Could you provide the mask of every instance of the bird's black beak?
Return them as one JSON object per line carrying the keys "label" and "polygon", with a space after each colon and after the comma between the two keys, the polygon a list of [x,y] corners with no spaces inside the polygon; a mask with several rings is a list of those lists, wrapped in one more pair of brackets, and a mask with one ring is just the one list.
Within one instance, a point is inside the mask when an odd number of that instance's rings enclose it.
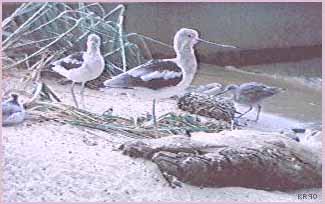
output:
{"label": "bird's black beak", "polygon": [[202,38],[196,38],[196,39],[198,42],[202,42],[218,46],[222,47],[233,48],[239,48],[231,45],[220,44],[216,43],[201,39]]}

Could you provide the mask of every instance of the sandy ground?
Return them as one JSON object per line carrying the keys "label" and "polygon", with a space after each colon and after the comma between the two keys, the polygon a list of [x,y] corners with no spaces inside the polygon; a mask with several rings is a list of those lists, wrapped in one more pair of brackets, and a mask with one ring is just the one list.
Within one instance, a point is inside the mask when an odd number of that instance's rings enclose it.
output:
{"label": "sandy ground", "polygon": [[[316,193],[320,199],[321,189],[308,189],[291,192],[267,191],[236,187],[218,188],[207,188],[201,189],[197,187],[184,184],[182,188],[171,189],[153,163],[139,159],[133,159],[120,153],[116,148],[123,142],[130,139],[112,135],[99,131],[88,130],[52,122],[26,121],[17,127],[6,127],[2,129],[5,162],[4,171],[4,200],[9,202],[24,201],[142,201],[267,201],[303,201],[298,199],[298,193]],[[132,112],[144,113],[151,110],[151,102],[132,101],[132,104],[125,102],[126,98],[104,95],[96,91],[87,89],[85,98],[88,110],[100,113],[111,107],[115,108],[113,113],[130,117]],[[52,81],[52,87],[66,103],[73,104],[68,86],[55,85]],[[158,115],[176,109],[175,102],[171,100],[166,100],[158,103],[157,111]],[[271,114],[264,114],[264,119],[271,116]],[[288,123],[295,125],[294,120]]]}

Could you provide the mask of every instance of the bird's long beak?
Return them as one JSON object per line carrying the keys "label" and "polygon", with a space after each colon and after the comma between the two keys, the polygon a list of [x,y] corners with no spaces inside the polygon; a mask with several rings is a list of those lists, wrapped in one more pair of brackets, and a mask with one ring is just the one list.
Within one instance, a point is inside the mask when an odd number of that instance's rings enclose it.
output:
{"label": "bird's long beak", "polygon": [[210,44],[212,44],[218,46],[232,48],[238,48],[238,47],[230,45],[228,45],[220,44],[216,43],[201,39],[202,38],[196,38],[196,40],[200,42],[204,42]]}

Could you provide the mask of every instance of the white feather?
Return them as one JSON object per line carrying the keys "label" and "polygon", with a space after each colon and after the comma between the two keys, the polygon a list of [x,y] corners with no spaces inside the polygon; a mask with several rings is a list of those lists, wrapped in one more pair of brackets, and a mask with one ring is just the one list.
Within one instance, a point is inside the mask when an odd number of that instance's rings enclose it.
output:
{"label": "white feather", "polygon": [[140,78],[144,81],[150,81],[150,80],[162,78],[166,80],[178,77],[179,77],[183,74],[181,72],[177,72],[165,70],[162,72],[156,71],[145,75]]}
{"label": "white feather", "polygon": [[52,70],[60,74],[61,75],[66,77],[69,78],[69,71],[63,67],[58,64],[56,64],[53,68],[52,66]]}

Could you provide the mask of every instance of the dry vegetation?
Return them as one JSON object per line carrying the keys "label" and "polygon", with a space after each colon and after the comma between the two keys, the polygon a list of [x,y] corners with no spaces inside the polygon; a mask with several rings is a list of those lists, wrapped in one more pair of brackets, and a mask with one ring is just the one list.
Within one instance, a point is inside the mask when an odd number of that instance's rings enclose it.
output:
{"label": "dry vegetation", "polygon": [[19,69],[30,70],[21,82],[23,90],[6,89],[4,97],[14,90],[29,96],[30,100],[24,104],[31,114],[44,118],[74,125],[87,127],[125,135],[135,138],[160,137],[165,135],[178,134],[185,130],[192,131],[200,131],[217,132],[229,126],[220,120],[211,125],[200,121],[189,115],[182,116],[171,113],[160,118],[160,125],[158,131],[151,128],[136,128],[132,126],[132,121],[128,119],[114,116],[97,115],[88,111],[75,108],[61,103],[57,94],[53,92],[49,86],[42,81],[43,73],[55,74],[48,69],[48,64],[53,61],[76,51],[84,50],[85,41],[89,33],[96,33],[101,37],[102,41],[101,51],[105,59],[106,68],[103,74],[99,78],[88,83],[87,87],[96,88],[105,80],[113,75],[118,74],[138,65],[151,58],[151,53],[147,46],[147,42],[159,43],[163,46],[170,46],[152,38],[140,34],[124,32],[123,22],[126,14],[126,9],[124,5],[119,5],[109,12],[100,3],[83,4],[49,3],[24,3],[19,7],[8,18],[4,19],[2,26],[3,34],[3,53],[4,71],[14,67]]}

